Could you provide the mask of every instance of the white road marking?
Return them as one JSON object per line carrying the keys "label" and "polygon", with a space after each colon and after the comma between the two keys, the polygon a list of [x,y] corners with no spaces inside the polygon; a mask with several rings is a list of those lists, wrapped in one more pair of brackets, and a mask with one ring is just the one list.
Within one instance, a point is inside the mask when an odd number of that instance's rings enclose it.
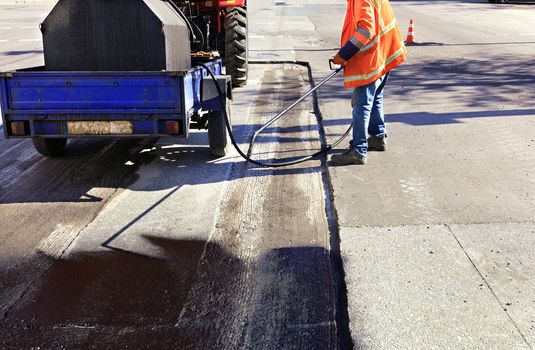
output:
{"label": "white road marking", "polygon": [[20,39],[19,42],[39,42],[41,41],[40,37],[39,39]]}
{"label": "white road marking", "polygon": [[12,29],[12,27],[0,27],[0,30],[7,30]]}
{"label": "white road marking", "polygon": [[4,43],[2,42],[8,42],[9,40],[0,39],[0,42]]}
{"label": "white road marking", "polygon": [[535,33],[522,33],[519,35],[524,36],[535,36]]}

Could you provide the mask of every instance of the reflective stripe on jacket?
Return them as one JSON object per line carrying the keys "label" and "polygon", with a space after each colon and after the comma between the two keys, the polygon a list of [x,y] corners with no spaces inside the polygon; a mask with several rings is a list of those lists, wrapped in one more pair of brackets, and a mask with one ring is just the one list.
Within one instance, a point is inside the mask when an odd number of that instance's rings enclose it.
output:
{"label": "reflective stripe on jacket", "polygon": [[[344,70],[344,86],[348,88],[362,86],[373,82],[405,61],[407,52],[392,9],[388,0],[348,0],[346,14],[341,39],[342,49],[339,53],[349,55]],[[353,56],[350,50],[354,46],[360,50]]]}

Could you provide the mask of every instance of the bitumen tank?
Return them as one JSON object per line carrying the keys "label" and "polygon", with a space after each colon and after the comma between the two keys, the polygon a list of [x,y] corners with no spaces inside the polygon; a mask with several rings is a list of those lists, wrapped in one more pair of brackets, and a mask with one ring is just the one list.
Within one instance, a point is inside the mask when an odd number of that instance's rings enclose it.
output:
{"label": "bitumen tank", "polygon": [[59,0],[41,25],[46,70],[57,71],[179,71],[190,69],[191,65],[189,32],[185,21],[169,2],[160,0]]}

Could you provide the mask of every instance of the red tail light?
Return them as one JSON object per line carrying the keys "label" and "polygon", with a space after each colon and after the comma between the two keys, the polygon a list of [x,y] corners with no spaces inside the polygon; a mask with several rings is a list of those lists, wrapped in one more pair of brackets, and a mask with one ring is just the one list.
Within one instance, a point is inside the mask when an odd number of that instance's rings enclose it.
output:
{"label": "red tail light", "polygon": [[170,135],[179,135],[180,133],[180,127],[178,121],[166,121],[165,124],[166,133]]}
{"label": "red tail light", "polygon": [[24,136],[28,134],[26,126],[26,123],[23,121],[12,121],[14,122],[10,122],[10,130],[12,135],[15,136]]}

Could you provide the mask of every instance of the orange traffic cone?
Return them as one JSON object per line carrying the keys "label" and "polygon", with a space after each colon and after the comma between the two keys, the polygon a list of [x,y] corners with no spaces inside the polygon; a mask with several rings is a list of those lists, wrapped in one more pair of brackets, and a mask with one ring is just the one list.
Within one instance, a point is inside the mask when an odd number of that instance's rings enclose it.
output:
{"label": "orange traffic cone", "polygon": [[405,43],[408,44],[415,43],[414,28],[414,24],[412,19],[411,18],[408,30],[407,39],[406,37]]}

